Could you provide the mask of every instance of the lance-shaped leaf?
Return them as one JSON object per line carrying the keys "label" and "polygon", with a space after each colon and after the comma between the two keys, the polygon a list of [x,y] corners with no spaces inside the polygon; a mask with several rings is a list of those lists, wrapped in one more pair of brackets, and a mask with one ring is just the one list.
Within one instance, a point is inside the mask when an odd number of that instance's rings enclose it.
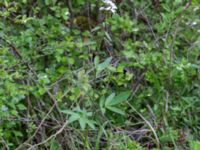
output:
{"label": "lance-shaped leaf", "polygon": [[96,72],[97,76],[99,73],[108,67],[112,59],[112,57],[107,58],[104,62],[103,62],[97,65],[97,69],[96,67],[97,73]]}
{"label": "lance-shaped leaf", "polygon": [[121,103],[127,100],[131,93],[130,91],[125,91],[127,92],[122,92],[113,98],[109,103],[110,106],[116,105]]}
{"label": "lance-shaped leaf", "polygon": [[125,112],[122,110],[116,107],[111,106],[107,106],[106,108],[113,112],[123,115],[125,115]]}
{"label": "lance-shaped leaf", "polygon": [[115,93],[111,93],[107,98],[106,97],[105,106],[111,105],[110,104],[114,98],[115,97]]}

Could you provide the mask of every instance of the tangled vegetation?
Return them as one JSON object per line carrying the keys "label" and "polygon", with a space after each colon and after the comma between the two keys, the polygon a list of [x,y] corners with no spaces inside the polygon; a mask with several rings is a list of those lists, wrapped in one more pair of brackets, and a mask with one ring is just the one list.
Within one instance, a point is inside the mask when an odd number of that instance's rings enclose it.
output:
{"label": "tangled vegetation", "polygon": [[141,150],[149,149],[156,150],[200,150],[200,43],[200,5],[199,0],[118,0],[114,1],[108,0],[20,0],[16,1],[10,0],[0,0],[0,150],[43,150],[47,149],[54,150]]}

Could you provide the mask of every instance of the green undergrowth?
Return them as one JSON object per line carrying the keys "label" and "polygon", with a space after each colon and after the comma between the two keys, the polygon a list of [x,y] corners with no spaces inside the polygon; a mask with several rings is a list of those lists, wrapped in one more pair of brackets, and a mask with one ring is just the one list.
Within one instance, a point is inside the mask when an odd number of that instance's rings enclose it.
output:
{"label": "green undergrowth", "polygon": [[103,1],[90,0],[86,1],[82,0],[65,1],[59,0],[21,0],[17,1],[7,0],[0,0],[0,149],[5,150],[21,149],[40,150],[48,149],[53,150],[79,150],[83,149],[90,150],[144,150],[148,149],[157,150],[180,150],[184,149],[193,150],[200,150],[200,35],[200,5],[198,1],[189,2],[178,0],[171,1],[167,0],[148,0],[144,1],[136,0],[115,0],[116,12],[106,11],[100,11],[100,7],[106,7]]}

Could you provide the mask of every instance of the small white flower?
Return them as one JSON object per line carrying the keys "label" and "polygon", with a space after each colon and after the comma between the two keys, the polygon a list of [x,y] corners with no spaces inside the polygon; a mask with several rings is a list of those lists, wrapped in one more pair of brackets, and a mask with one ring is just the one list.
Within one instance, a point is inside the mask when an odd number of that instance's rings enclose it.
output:
{"label": "small white flower", "polygon": [[1,107],[2,112],[3,111],[4,112],[8,110],[8,107],[4,105]]}
{"label": "small white flower", "polygon": [[115,13],[117,8],[118,7],[114,4],[116,3],[114,3],[110,0],[102,0],[105,4],[106,6],[105,7],[101,7],[100,10],[112,11],[110,12]]}
{"label": "small white flower", "polygon": [[199,6],[195,6],[193,10],[196,11],[198,11],[200,8]]}
{"label": "small white flower", "polygon": [[191,26],[192,25],[193,26],[197,25],[197,22],[196,21],[192,22]]}
{"label": "small white flower", "polygon": [[69,12],[67,11],[64,13],[67,17],[69,14]]}
{"label": "small white flower", "polygon": [[191,26],[195,26],[199,23],[196,21],[192,21],[194,22],[187,22],[186,25]]}

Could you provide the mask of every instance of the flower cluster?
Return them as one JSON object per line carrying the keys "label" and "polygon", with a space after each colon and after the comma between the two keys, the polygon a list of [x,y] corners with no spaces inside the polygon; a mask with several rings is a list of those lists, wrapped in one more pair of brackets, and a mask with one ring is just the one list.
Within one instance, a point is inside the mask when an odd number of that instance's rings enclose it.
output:
{"label": "flower cluster", "polygon": [[114,3],[110,0],[102,0],[105,4],[105,6],[100,8],[100,10],[112,11],[110,12],[115,13],[117,8],[118,7],[114,4],[116,3]]}

